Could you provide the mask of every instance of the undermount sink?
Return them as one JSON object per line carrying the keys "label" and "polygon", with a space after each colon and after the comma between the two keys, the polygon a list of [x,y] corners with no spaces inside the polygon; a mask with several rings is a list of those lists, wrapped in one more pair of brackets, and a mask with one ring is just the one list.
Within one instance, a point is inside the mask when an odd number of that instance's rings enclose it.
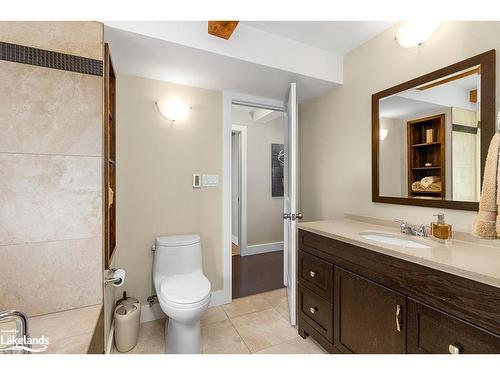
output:
{"label": "undermount sink", "polygon": [[421,242],[410,239],[404,238],[400,236],[393,235],[385,233],[376,232],[372,232],[366,231],[368,232],[360,232],[359,235],[364,238],[370,240],[382,243],[410,248],[415,248],[426,249],[432,247]]}

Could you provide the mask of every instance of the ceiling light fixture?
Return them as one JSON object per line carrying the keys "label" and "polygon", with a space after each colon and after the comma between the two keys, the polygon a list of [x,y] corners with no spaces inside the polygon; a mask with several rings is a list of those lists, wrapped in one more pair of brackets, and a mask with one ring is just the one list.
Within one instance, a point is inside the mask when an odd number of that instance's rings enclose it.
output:
{"label": "ceiling light fixture", "polygon": [[173,100],[157,101],[156,104],[162,116],[173,123],[179,120],[186,118],[190,111],[191,107],[178,99]]}
{"label": "ceiling light fixture", "polygon": [[402,24],[397,33],[395,38],[402,47],[409,48],[415,47],[422,44],[432,36],[440,26],[442,22],[433,20],[427,20],[425,21],[408,21]]}

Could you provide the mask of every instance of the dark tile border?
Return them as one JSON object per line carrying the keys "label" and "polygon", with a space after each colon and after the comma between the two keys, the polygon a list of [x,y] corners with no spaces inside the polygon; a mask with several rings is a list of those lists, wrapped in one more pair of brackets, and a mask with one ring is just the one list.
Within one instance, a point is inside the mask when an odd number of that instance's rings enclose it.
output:
{"label": "dark tile border", "polygon": [[452,131],[466,133],[473,134],[477,134],[477,132],[478,128],[476,127],[467,126],[455,124],[452,124]]}
{"label": "dark tile border", "polygon": [[98,76],[102,76],[103,72],[103,66],[102,61],[94,59],[45,50],[36,48],[3,42],[0,41],[0,60],[32,65],[67,71],[80,73]]}

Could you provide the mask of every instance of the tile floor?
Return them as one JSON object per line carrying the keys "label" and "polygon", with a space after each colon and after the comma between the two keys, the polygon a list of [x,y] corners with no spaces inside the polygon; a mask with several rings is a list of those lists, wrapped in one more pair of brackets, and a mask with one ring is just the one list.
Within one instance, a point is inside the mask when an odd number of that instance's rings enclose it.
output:
{"label": "tile floor", "polygon": [[[231,304],[215,307],[208,309],[201,321],[202,352],[208,354],[319,354],[326,353],[311,337],[304,340],[298,335],[296,328],[290,326],[288,322],[289,316],[287,305],[286,288],[233,300]],[[158,320],[141,324],[139,339],[137,345],[128,353],[135,354],[151,354],[164,353],[164,328],[165,320]]]}

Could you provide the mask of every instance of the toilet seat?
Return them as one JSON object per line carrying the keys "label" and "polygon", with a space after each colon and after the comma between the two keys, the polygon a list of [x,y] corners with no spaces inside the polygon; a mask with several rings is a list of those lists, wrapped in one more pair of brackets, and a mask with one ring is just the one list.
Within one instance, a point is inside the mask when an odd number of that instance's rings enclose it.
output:
{"label": "toilet seat", "polygon": [[160,292],[158,297],[167,305],[178,308],[195,308],[204,305],[210,297],[210,292],[211,286],[209,280],[201,273],[195,273],[169,276],[165,278],[160,285]]}

